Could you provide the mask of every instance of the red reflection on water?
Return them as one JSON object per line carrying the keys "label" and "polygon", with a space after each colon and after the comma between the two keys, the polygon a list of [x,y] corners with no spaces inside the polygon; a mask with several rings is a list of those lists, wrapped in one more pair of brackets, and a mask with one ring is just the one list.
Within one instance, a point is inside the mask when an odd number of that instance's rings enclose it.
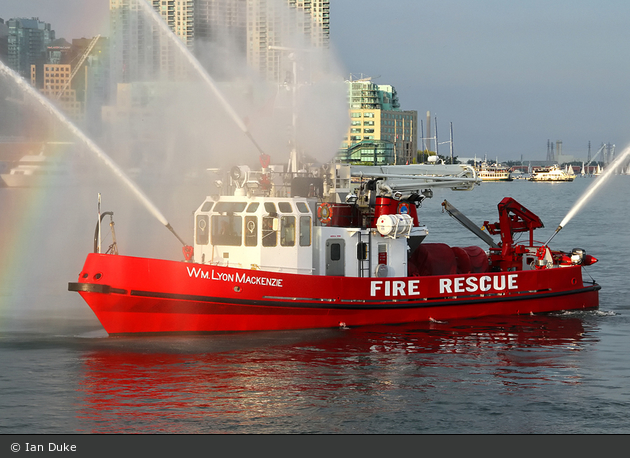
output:
{"label": "red reflection on water", "polygon": [[566,352],[582,349],[585,330],[581,319],[555,316],[532,317],[528,316],[357,328],[356,329],[271,333],[242,333],[189,337],[169,337],[105,339],[83,357],[84,374],[81,382],[79,415],[87,432],[112,433],[139,432],[189,433],[238,432],[250,426],[272,421],[281,429],[283,424],[296,416],[324,408],[330,402],[339,402],[340,394],[349,402],[356,393],[375,393],[409,386],[418,390],[429,390],[442,383],[452,383],[454,368],[457,377],[478,378],[480,383],[489,378],[499,379],[505,385],[522,383],[524,373],[528,386],[539,384],[554,376],[547,373],[560,359],[566,370]]}

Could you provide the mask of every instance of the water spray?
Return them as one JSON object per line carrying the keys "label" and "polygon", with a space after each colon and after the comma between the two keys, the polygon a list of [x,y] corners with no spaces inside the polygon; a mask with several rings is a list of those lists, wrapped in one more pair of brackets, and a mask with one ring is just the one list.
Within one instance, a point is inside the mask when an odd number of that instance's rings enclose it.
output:
{"label": "water spray", "polygon": [[262,149],[254,139],[247,127],[219,89],[214,81],[199,61],[191,52],[183,41],[179,38],[147,0],[139,0],[140,4],[161,30],[171,41],[187,59],[192,66],[208,85],[223,107],[238,126],[254,145],[262,156],[264,153]]}
{"label": "water spray", "polygon": [[37,92],[31,85],[18,74],[8,67],[0,60],[0,73],[5,75],[12,79],[21,89],[44,107],[44,109],[54,116],[60,121],[95,154],[96,154],[133,193],[139,200],[165,227],[171,231],[184,246],[188,246],[175,232],[167,220],[157,208],[135,183],[127,176],[109,156],[68,119],[62,112],[45,97]]}
{"label": "water spray", "polygon": [[555,236],[573,217],[595,193],[608,179],[614,172],[620,164],[624,162],[630,153],[630,146],[625,148],[621,154],[607,167],[604,173],[597,178],[595,182],[580,198],[564,218],[556,230],[543,246],[547,246],[548,244]]}

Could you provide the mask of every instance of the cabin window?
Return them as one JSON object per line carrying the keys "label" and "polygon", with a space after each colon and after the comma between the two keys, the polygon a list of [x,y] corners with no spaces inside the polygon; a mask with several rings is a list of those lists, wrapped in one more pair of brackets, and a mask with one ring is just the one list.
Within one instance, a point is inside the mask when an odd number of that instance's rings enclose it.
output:
{"label": "cabin window", "polygon": [[215,245],[240,246],[242,242],[242,217],[231,215],[212,215],[212,244]]}
{"label": "cabin window", "polygon": [[297,202],[296,205],[300,213],[309,213],[309,210],[307,204],[303,202]]}
{"label": "cabin window", "polygon": [[245,216],[245,245],[250,247],[257,246],[257,237],[258,233],[257,222],[258,218],[255,216]]}
{"label": "cabin window", "polygon": [[280,240],[281,246],[295,246],[295,236],[296,232],[295,221],[295,216],[281,216],[281,235]]}
{"label": "cabin window", "polygon": [[209,217],[206,215],[197,215],[196,220],[196,244],[203,245],[207,245],[209,241]]}
{"label": "cabin window", "polygon": [[280,202],[278,203],[279,211],[282,213],[292,213],[292,211],[293,211],[290,203],[288,202]]}
{"label": "cabin window", "polygon": [[273,229],[274,217],[263,217],[262,222],[262,245],[265,247],[275,247],[277,244],[277,233]]}
{"label": "cabin window", "polygon": [[271,215],[274,215],[274,217],[277,213],[275,203],[271,202],[265,202],[264,205],[265,211]]}
{"label": "cabin window", "polygon": [[217,202],[214,208],[214,212],[219,213],[239,213],[243,211],[247,205],[246,202],[230,202],[220,201],[222,202]]}
{"label": "cabin window", "polygon": [[259,206],[259,202],[252,202],[254,203],[250,203],[246,211],[248,213],[252,213],[256,212]]}
{"label": "cabin window", "polygon": [[212,208],[214,204],[214,202],[212,201],[206,201],[202,206],[201,211],[204,212],[209,212]]}
{"label": "cabin window", "polygon": [[341,245],[338,243],[332,243],[330,246],[330,260],[333,261],[339,261],[341,258]]}
{"label": "cabin window", "polygon": [[300,231],[299,236],[300,246],[311,246],[311,216],[300,216]]}

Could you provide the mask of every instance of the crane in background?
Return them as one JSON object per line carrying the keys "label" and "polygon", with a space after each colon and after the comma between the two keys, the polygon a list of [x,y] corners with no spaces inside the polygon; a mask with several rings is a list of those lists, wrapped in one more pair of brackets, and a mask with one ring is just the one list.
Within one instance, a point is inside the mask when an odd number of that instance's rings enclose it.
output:
{"label": "crane in background", "polygon": [[99,34],[92,39],[85,52],[81,57],[79,61],[74,67],[70,76],[56,97],[57,100],[61,99],[61,98],[71,83],[71,82],[82,65],[102,35]]}

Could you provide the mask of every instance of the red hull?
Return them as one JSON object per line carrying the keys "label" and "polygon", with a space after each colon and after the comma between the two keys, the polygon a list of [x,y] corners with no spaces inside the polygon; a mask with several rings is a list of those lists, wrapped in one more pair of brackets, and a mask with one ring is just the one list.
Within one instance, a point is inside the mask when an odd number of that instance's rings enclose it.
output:
{"label": "red hull", "polygon": [[362,278],[311,276],[230,268],[181,262],[101,254],[89,254],[78,282],[69,284],[69,289],[80,293],[109,334],[158,333],[193,333],[225,331],[278,330],[337,327],[455,319],[499,315],[513,315],[597,308],[599,284],[582,282],[581,266],[511,272],[394,278]]}

